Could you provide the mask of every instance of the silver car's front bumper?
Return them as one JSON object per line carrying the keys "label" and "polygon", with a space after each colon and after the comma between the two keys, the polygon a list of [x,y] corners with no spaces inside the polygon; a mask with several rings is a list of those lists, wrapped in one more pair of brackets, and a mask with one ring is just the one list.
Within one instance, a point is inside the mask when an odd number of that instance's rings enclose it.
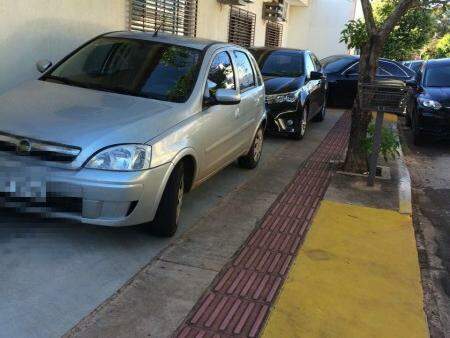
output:
{"label": "silver car's front bumper", "polygon": [[[22,163],[18,171],[11,173],[12,169],[2,168],[0,177],[2,181],[2,192],[9,194],[7,199],[3,193],[2,200],[7,207],[12,207],[25,212],[35,212],[36,207],[28,207],[26,201],[31,200],[33,205],[45,205],[50,199],[54,202],[61,201],[56,209],[52,206],[44,207],[42,213],[51,217],[58,217],[74,219],[80,222],[108,226],[126,226],[144,223],[153,220],[166,183],[173,167],[172,162],[145,171],[129,172],[118,172],[88,169],[72,170],[45,168],[45,176],[37,167],[27,166]],[[16,189],[15,194],[11,194],[11,184],[11,179],[23,185],[24,180],[29,187],[29,180],[35,185],[37,180],[42,187],[43,195],[20,195]],[[18,188],[16,183],[14,189]],[[37,172],[42,173],[36,176]]]}

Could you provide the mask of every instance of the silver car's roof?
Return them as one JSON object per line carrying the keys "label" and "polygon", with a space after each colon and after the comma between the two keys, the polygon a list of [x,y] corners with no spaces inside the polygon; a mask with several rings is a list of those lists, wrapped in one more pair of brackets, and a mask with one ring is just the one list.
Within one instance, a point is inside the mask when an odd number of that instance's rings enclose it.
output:
{"label": "silver car's roof", "polygon": [[152,41],[177,45],[200,50],[203,50],[207,47],[213,45],[218,45],[229,46],[230,44],[225,43],[217,41],[206,39],[189,37],[170,34],[159,32],[156,37],[153,32],[147,32],[125,31],[118,31],[105,34],[104,36],[112,37],[116,37],[136,39]]}

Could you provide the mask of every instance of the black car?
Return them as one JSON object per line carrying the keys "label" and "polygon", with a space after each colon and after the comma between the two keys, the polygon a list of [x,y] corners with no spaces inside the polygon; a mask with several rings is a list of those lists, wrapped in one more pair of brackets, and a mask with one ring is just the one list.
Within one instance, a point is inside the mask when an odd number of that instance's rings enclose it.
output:
{"label": "black car", "polygon": [[424,142],[427,136],[434,136],[448,138],[450,137],[450,58],[425,61],[423,67],[418,72],[418,83],[416,89],[413,93],[413,104],[408,108],[406,119],[406,123],[412,126],[414,141],[417,144]]}
{"label": "black car", "polygon": [[322,67],[316,56],[311,51],[280,48],[250,48],[257,61],[264,79],[266,91],[266,104],[268,116],[268,131],[285,134],[297,139],[302,139],[305,134],[308,120],[322,121],[326,113],[327,82],[322,72]]}
{"label": "black car", "polygon": [[423,65],[424,61],[420,60],[415,60],[411,61],[406,61],[402,63],[403,65],[412,70],[416,72],[417,73]]}
{"label": "black car", "polygon": [[[336,55],[321,59],[323,70],[327,77],[329,87],[328,94],[328,105],[348,108],[352,107],[354,101],[357,93],[357,86],[359,71],[359,56],[351,55]],[[380,59],[377,70],[377,79],[392,79],[401,80],[409,85],[415,85],[415,72],[397,62],[386,59]]]}

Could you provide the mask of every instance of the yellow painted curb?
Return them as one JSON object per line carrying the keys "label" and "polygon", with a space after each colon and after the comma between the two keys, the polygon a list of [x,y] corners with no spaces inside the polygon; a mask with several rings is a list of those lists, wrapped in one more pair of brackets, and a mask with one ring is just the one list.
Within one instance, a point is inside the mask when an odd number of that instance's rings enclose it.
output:
{"label": "yellow painted curb", "polygon": [[377,337],[392,337],[399,338],[428,337],[428,331],[423,310],[423,301],[417,253],[411,218],[407,215],[402,215],[397,212],[324,201],[321,205],[305,242],[289,274],[288,278],[272,311],[262,337],[281,337],[285,338],[298,337]]}
{"label": "yellow painted curb", "polygon": [[[397,122],[398,122],[398,116],[394,114],[385,113],[384,116],[384,121],[392,123]],[[373,111],[372,115],[375,120],[376,117],[376,113],[374,112]]]}

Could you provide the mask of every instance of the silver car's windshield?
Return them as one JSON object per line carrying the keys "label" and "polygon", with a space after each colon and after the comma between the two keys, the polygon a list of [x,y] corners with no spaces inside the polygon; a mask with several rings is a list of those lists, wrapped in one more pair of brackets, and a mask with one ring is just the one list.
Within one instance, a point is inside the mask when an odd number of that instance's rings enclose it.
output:
{"label": "silver car's windshield", "polygon": [[184,47],[142,40],[106,37],[101,37],[84,46],[73,54],[48,74],[44,75],[41,79],[47,81],[53,81],[76,86],[144,97],[175,102],[185,102],[189,97],[195,85],[201,61],[201,51]]}

